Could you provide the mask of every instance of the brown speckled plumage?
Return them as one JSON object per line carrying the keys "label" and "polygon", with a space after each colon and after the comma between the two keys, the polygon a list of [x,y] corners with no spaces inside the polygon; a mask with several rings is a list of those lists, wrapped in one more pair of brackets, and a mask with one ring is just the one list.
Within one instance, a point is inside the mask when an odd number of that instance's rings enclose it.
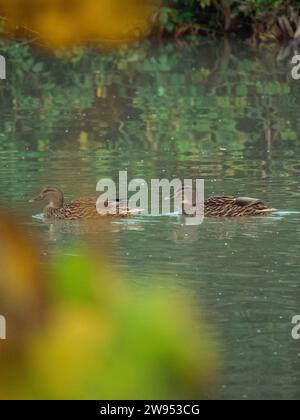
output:
{"label": "brown speckled plumage", "polygon": [[[269,206],[263,201],[259,199],[247,197],[221,196],[217,196],[215,197],[210,197],[204,201],[204,215],[207,217],[231,217],[254,216],[260,216],[267,215],[277,210],[276,209],[267,207]],[[195,207],[196,203],[194,191],[189,188],[183,188],[174,193],[173,198],[179,198],[182,202],[182,213],[188,216],[193,216],[193,211],[192,206]],[[185,193],[185,189],[187,190],[187,194]]]}
{"label": "brown speckled plumage", "polygon": [[205,216],[216,217],[230,217],[251,216],[255,216],[264,215],[272,213],[275,209],[268,208],[266,203],[259,199],[250,198],[246,197],[237,197],[225,196],[223,197],[211,197],[205,200],[204,205],[204,212]]}
{"label": "brown speckled plumage", "polygon": [[112,217],[126,217],[138,212],[138,209],[129,209],[127,201],[122,200],[118,200],[107,202],[104,208],[100,210],[96,208],[97,197],[87,197],[79,198],[68,203],[64,203],[64,196],[62,191],[56,187],[45,187],[37,197],[29,202],[34,203],[42,200],[46,200],[50,203],[44,208],[43,212],[46,217],[54,219],[65,219],[69,220],[88,219],[94,219],[105,216]]}

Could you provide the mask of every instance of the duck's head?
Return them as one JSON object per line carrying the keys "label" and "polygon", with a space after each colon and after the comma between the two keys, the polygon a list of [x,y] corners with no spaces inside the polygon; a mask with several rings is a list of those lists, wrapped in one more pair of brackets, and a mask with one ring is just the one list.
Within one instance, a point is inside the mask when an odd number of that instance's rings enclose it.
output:
{"label": "duck's head", "polygon": [[43,200],[48,201],[50,207],[57,208],[59,208],[63,206],[64,201],[64,197],[63,192],[58,188],[49,186],[42,189],[42,190],[36,198],[29,200],[29,202],[34,204],[38,202]]}

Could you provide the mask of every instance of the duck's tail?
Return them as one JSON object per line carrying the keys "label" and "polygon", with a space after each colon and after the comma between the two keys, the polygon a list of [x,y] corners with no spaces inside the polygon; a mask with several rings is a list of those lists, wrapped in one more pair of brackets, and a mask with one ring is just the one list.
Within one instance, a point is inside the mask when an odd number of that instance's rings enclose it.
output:
{"label": "duck's tail", "polygon": [[259,214],[270,214],[276,211],[278,211],[278,209],[274,208],[268,208],[264,209],[255,211]]}

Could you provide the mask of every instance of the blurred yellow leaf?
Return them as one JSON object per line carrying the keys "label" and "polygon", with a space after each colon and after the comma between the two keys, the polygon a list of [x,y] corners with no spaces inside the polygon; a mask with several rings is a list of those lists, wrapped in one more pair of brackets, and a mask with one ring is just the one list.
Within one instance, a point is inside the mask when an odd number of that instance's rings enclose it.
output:
{"label": "blurred yellow leaf", "polygon": [[183,292],[170,294],[168,286],[163,290],[152,281],[152,287],[142,291],[132,279],[128,283],[135,286],[130,287],[125,280],[107,260],[92,249],[87,252],[82,251],[76,256],[59,256],[49,271],[49,285],[46,292],[44,285],[45,279],[35,247],[13,220],[0,214],[0,262],[2,269],[0,273],[0,309],[7,318],[8,340],[0,342],[0,397],[11,399],[155,399],[206,398],[214,381],[217,370],[217,359],[214,344],[198,312],[193,309],[189,298]]}
{"label": "blurred yellow leaf", "polygon": [[54,47],[64,47],[87,41],[95,40],[109,46],[113,46],[138,40],[148,35],[153,27],[160,2],[160,0],[79,0],[42,0],[0,0],[0,10],[8,20],[11,30],[16,26],[24,26],[30,30],[37,33],[40,38]]}
{"label": "blurred yellow leaf", "polygon": [[0,213],[0,230],[1,234],[0,249],[0,313],[6,317],[8,321],[8,335],[9,339],[6,344],[6,347],[16,346],[22,343],[23,339],[39,324],[43,318],[45,306],[47,302],[45,288],[45,279],[40,267],[39,256],[34,246],[28,239],[24,231],[18,227],[10,217]]}

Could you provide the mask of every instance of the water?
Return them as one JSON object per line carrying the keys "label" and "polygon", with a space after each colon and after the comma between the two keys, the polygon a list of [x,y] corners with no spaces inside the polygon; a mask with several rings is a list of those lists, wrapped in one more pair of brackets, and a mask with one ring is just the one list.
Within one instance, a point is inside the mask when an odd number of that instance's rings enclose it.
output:
{"label": "water", "polygon": [[[204,310],[212,332],[217,339],[223,367],[217,392],[219,398],[300,398],[300,343],[291,339],[292,317],[300,313],[299,266],[300,213],[299,116],[300,83],[289,79],[289,62],[278,62],[274,51],[254,51],[244,45],[212,42],[204,45],[192,45],[184,48],[171,44],[152,46],[146,43],[133,51],[100,55],[96,52],[83,49],[76,59],[58,59],[18,48],[13,42],[7,46],[7,54],[13,58],[15,65],[8,69],[8,80],[0,85],[1,130],[0,139],[0,188],[2,207],[18,215],[20,222],[32,237],[38,237],[41,242],[41,261],[46,261],[49,256],[72,252],[73,245],[92,244],[100,249],[105,246],[108,256],[117,263],[128,279],[135,278],[143,288],[151,287],[152,278],[160,279],[161,287],[168,278],[174,290],[186,290]],[[237,194],[262,198],[279,211],[269,217],[240,219],[206,219],[201,226],[186,226],[175,216],[136,216],[128,220],[104,222],[92,226],[85,222],[46,221],[34,216],[40,214],[43,207],[27,203],[46,185],[56,185],[64,189],[67,200],[82,195],[95,195],[96,182],[103,177],[118,179],[118,170],[128,170],[129,178],[205,178],[205,195]],[[18,63],[31,57],[43,64],[41,72],[27,74],[26,80]]]}

